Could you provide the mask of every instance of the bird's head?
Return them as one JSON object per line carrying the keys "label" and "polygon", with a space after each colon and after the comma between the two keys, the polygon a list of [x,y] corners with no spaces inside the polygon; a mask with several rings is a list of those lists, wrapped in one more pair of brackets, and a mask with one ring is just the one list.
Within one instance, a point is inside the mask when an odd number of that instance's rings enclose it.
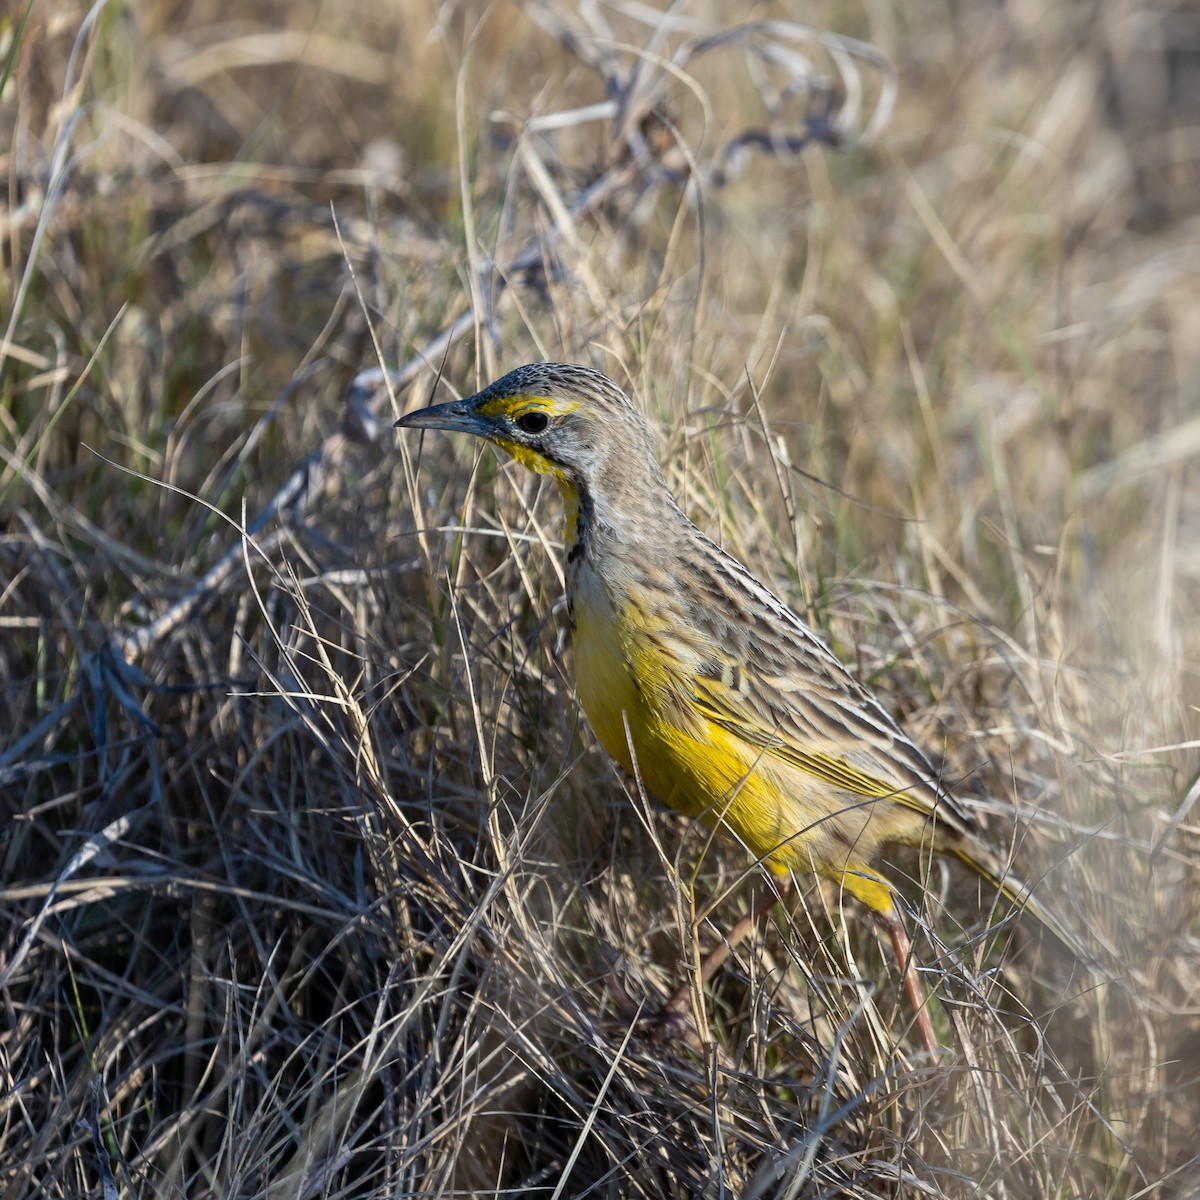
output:
{"label": "bird's head", "polygon": [[539,363],[516,368],[472,397],[411,412],[398,420],[397,428],[431,428],[472,434],[496,444],[532,471],[554,476],[565,490],[587,495],[614,498],[634,479],[642,480],[646,472],[661,482],[653,432],[618,386],[598,371],[577,364]]}

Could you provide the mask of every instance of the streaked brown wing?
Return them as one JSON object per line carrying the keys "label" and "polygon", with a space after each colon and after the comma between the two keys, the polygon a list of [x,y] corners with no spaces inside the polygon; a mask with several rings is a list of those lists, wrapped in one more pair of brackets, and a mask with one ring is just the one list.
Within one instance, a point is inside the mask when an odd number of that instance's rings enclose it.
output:
{"label": "streaked brown wing", "polygon": [[683,651],[678,659],[692,663],[691,701],[706,718],[750,744],[830,784],[869,798],[891,798],[924,816],[937,812],[939,819],[965,832],[974,824],[940,784],[938,771],[915,743],[905,735],[890,714],[798,616],[736,560],[691,525],[690,549],[700,545],[704,554],[690,553],[677,567],[692,600],[689,628],[672,630]]}
{"label": "streaked brown wing", "polygon": [[788,674],[769,673],[744,664],[710,662],[693,679],[693,701],[704,717],[751,745],[827,783],[865,797],[891,799],[926,816],[937,810],[939,818],[967,830],[973,824],[939,784],[937,770],[871,695],[846,672],[841,678],[824,663],[820,672],[810,672],[796,662]]}

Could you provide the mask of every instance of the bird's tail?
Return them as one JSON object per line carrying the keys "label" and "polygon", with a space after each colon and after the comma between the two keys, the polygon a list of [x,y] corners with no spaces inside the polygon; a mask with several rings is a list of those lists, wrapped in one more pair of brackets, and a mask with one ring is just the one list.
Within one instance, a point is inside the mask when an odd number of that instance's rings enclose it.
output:
{"label": "bird's tail", "polygon": [[1094,952],[1034,895],[1032,887],[1019,877],[1007,871],[1000,858],[975,839],[960,838],[947,847],[947,851],[973,870],[994,887],[1024,915],[1029,914],[1084,966],[1094,970],[1098,965]]}

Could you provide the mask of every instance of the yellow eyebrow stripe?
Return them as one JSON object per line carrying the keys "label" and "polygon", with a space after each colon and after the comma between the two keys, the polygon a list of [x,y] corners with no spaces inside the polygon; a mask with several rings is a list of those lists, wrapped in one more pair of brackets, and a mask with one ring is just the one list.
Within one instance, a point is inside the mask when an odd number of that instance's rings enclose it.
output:
{"label": "yellow eyebrow stripe", "polygon": [[526,412],[535,410],[558,415],[578,410],[581,406],[579,402],[556,399],[534,395],[510,396],[497,398],[480,405],[476,411],[481,416],[489,418],[504,416],[518,417]]}

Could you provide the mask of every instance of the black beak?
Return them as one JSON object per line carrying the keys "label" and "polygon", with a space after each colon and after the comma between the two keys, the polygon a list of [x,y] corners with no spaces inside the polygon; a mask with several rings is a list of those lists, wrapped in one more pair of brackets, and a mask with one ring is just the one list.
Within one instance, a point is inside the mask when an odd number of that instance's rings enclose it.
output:
{"label": "black beak", "polygon": [[487,438],[493,431],[493,425],[488,419],[477,415],[473,397],[466,399],[428,407],[403,415],[395,424],[395,428],[416,429],[437,429],[455,432],[463,432]]}

